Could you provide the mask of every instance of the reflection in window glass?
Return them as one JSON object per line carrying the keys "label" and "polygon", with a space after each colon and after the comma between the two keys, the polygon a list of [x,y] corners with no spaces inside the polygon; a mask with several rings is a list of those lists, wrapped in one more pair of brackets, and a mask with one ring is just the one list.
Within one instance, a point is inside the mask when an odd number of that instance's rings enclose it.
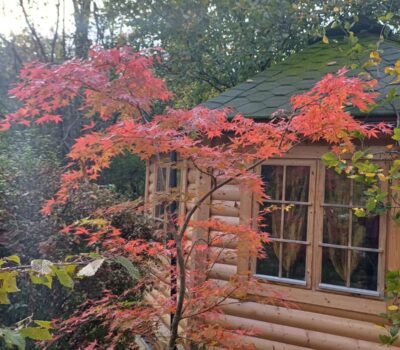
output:
{"label": "reflection in window glass", "polygon": [[379,216],[359,217],[353,215],[352,236],[352,245],[356,247],[379,248]]}
{"label": "reflection in window glass", "polygon": [[282,260],[282,277],[287,278],[299,280],[305,280],[305,273],[306,251],[306,246],[302,244],[287,243],[283,243]]}
{"label": "reflection in window glass", "polygon": [[307,220],[308,210],[307,206],[303,205],[294,205],[294,206],[284,211],[283,236],[283,238],[293,240],[302,241],[306,241],[307,231]]}
{"label": "reflection in window glass", "polygon": [[334,204],[343,204],[347,205],[350,203],[351,189],[351,180],[347,178],[346,174],[337,174],[333,169],[327,169],[325,179],[325,203]]}
{"label": "reflection in window glass", "polygon": [[286,175],[285,198],[286,201],[308,202],[309,184],[309,179],[310,171],[309,167],[305,166],[286,166]]}
{"label": "reflection in window glass", "polygon": [[377,275],[378,257],[378,253],[374,252],[357,251],[353,251],[351,255],[351,268],[350,266],[351,273],[350,286],[354,288],[372,290],[377,290]]}
{"label": "reflection in window glass", "polygon": [[342,286],[346,286],[347,274],[347,251],[344,249],[327,248],[323,248],[322,265],[322,275],[321,282],[327,284]]}
{"label": "reflection in window glass", "polygon": [[326,207],[324,210],[324,218],[323,241],[325,243],[340,245],[348,246],[349,224],[349,219],[350,211],[348,208]]}
{"label": "reflection in window glass", "polygon": [[261,176],[265,186],[265,192],[271,199],[276,200],[282,200],[283,176],[283,166],[262,166]]}
{"label": "reflection in window glass", "polygon": [[361,207],[366,205],[366,197],[364,192],[367,190],[367,186],[366,185],[362,183],[358,183],[354,181],[353,181],[352,185],[353,189],[352,194],[352,203],[354,206],[358,206]]}
{"label": "reflection in window glass", "polygon": [[265,244],[265,248],[266,258],[261,260],[259,259],[257,263],[256,269],[256,273],[262,275],[275,276],[279,276],[279,243],[275,242],[271,242],[270,244]]}
{"label": "reflection in window glass", "polygon": [[269,212],[263,216],[262,226],[262,230],[263,232],[267,232],[270,236],[271,237],[280,237],[281,235],[281,218],[282,210],[281,206],[275,206],[271,207],[267,202],[265,206],[265,207],[269,209],[271,211]]}

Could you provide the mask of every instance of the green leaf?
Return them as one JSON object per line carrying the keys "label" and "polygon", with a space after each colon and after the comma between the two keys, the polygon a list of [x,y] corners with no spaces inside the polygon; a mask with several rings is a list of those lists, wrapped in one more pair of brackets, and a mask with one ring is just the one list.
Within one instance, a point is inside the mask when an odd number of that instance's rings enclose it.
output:
{"label": "green leaf", "polygon": [[8,297],[8,294],[5,292],[0,291],[0,304],[6,305],[4,304],[10,304],[10,301]]}
{"label": "green leaf", "polygon": [[39,275],[33,272],[31,272],[30,275],[31,282],[35,284],[44,285],[48,287],[50,290],[52,287],[52,281],[53,279],[51,275]]}
{"label": "green leaf", "polygon": [[64,268],[66,272],[70,275],[74,275],[75,273],[75,271],[78,266],[79,265],[72,264],[74,265],[65,265]]}
{"label": "green leaf", "polygon": [[0,287],[1,285],[0,291],[10,293],[12,293],[20,291],[17,286],[16,282],[17,272],[13,271],[9,272],[4,272],[0,273]]}
{"label": "green leaf", "polygon": [[11,255],[13,256],[9,256],[5,257],[5,260],[9,261],[14,262],[19,265],[21,264],[20,257],[16,255]]}
{"label": "green leaf", "polygon": [[36,327],[27,327],[20,330],[20,334],[31,339],[36,340],[51,340],[52,336],[48,329]]}
{"label": "green leaf", "polygon": [[52,328],[52,324],[51,321],[38,320],[34,320],[33,319],[34,323],[43,328],[49,329]]}
{"label": "green leaf", "polygon": [[73,288],[74,284],[74,282],[67,272],[64,268],[55,268],[54,271],[61,285],[62,285],[68,288]]}
{"label": "green leaf", "polygon": [[352,162],[354,163],[358,161],[360,159],[365,155],[365,151],[358,151],[354,153],[352,157]]}
{"label": "green leaf", "polygon": [[140,277],[140,273],[138,269],[134,266],[130,260],[122,256],[119,256],[115,258],[114,261],[124,267],[129,275],[132,279],[133,281],[137,281]]}
{"label": "green leaf", "polygon": [[337,157],[334,153],[330,152],[326,153],[322,156],[322,159],[328,167],[334,167],[338,165],[339,163],[339,161]]}
{"label": "green leaf", "polygon": [[366,212],[365,212],[364,208],[353,208],[353,209],[355,216],[359,217],[362,218],[360,217],[364,217],[366,216]]}
{"label": "green leaf", "polygon": [[397,326],[392,326],[391,328],[390,326],[389,332],[392,337],[396,337],[397,336],[399,331],[399,327]]}
{"label": "green leaf", "polygon": [[89,277],[94,276],[97,271],[101,266],[103,263],[105,259],[96,259],[84,267],[78,272],[77,276],[82,277]]}
{"label": "green leaf", "polygon": [[379,335],[379,339],[382,344],[386,345],[391,344],[391,340],[392,340],[390,336],[384,335]]}
{"label": "green leaf", "polygon": [[396,141],[400,141],[400,128],[394,128],[393,130],[393,134],[392,139]]}
{"label": "green leaf", "polygon": [[0,338],[2,338],[4,342],[6,349],[15,349],[16,346],[18,350],[25,350],[26,345],[25,340],[25,339],[18,331],[10,329],[4,328],[0,328]]}

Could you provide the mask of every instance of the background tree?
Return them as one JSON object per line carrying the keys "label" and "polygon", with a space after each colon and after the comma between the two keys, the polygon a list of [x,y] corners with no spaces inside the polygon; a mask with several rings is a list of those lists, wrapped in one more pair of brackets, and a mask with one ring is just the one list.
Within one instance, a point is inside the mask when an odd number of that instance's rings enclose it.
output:
{"label": "background tree", "polygon": [[279,61],[288,55],[300,50],[318,38],[323,37],[328,26],[343,27],[343,35],[355,21],[355,17],[367,16],[373,23],[390,12],[393,16],[390,20],[391,27],[399,28],[399,3],[391,0],[373,1],[350,0],[324,1],[315,0],[311,1],[221,0],[153,1],[118,0],[104,2],[104,8],[99,13],[99,21],[104,25],[109,22],[112,26],[112,32],[102,31],[103,41],[112,46],[127,42],[137,49],[159,46],[166,51],[163,62],[158,68],[158,73],[167,79],[168,86],[175,93],[174,104],[178,107],[192,107],[251,77],[256,73],[267,69],[274,62]]}

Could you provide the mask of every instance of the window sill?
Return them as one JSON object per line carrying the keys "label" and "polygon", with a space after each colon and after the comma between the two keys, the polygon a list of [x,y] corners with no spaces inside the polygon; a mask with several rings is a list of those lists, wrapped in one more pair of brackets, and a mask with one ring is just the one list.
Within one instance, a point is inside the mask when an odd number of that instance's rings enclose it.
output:
{"label": "window sill", "polygon": [[[354,313],[367,314],[375,317],[379,314],[385,312],[386,308],[386,303],[381,296],[372,296],[346,293],[325,289],[312,290],[302,285],[284,284],[286,283],[268,280],[257,275],[254,276],[261,282],[257,287],[252,287],[249,293],[255,296],[273,298],[280,294],[279,298],[285,301],[301,304],[302,309],[307,310],[307,305],[314,307],[316,306],[344,311]],[[335,311],[330,312],[326,309],[327,314],[335,314]]]}
{"label": "window sill", "polygon": [[327,284],[325,283],[320,283],[318,287],[319,290],[323,290],[342,293],[348,295],[364,297],[369,297],[382,298],[382,294],[378,291],[366,290],[362,289],[345,287]]}
{"label": "window sill", "polygon": [[288,278],[283,278],[271,276],[263,275],[259,274],[255,274],[254,277],[258,279],[265,280],[269,282],[283,283],[284,284],[296,286],[301,286],[306,287],[307,284],[306,281],[290,279]]}

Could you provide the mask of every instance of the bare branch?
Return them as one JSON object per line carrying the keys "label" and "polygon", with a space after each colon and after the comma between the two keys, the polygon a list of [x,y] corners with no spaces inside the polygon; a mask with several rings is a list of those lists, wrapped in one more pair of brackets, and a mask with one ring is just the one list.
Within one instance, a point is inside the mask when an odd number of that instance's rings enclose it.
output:
{"label": "bare branch", "polygon": [[25,7],[24,0],[19,0],[19,4],[22,10],[24,15],[25,21],[31,33],[33,40],[37,47],[39,51],[40,55],[44,62],[48,62],[48,58],[43,44],[34,26],[30,21],[28,14]]}
{"label": "bare branch", "polygon": [[51,53],[50,58],[51,62],[54,62],[55,49],[58,37],[59,18],[60,16],[60,0],[58,0],[57,4],[56,5],[56,22],[55,29],[52,42],[51,45]]}

